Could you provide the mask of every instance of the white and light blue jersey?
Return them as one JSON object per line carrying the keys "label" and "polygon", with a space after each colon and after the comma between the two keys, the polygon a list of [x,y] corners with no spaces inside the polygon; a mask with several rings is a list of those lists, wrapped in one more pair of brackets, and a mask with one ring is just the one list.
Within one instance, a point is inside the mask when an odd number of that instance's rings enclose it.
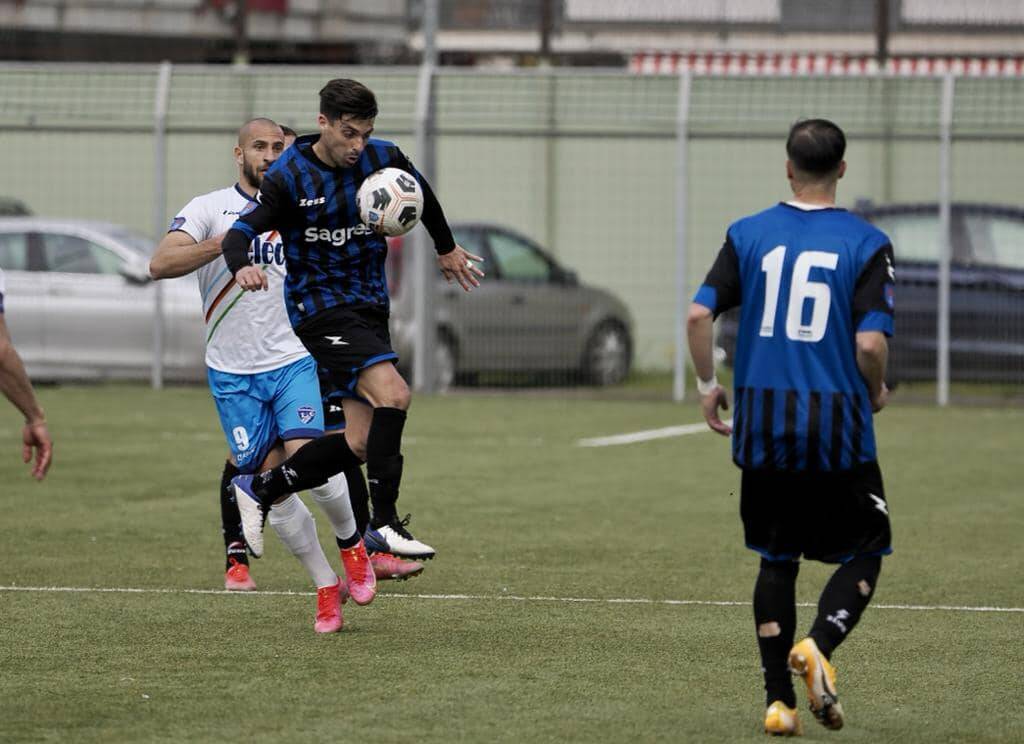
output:
{"label": "white and light blue jersey", "polygon": [[[280,235],[275,231],[254,237],[250,244],[250,259],[266,272],[269,287],[267,291],[243,292],[237,285],[223,258],[219,257],[196,270],[206,326],[206,365],[212,369],[238,374],[250,374],[274,370],[307,356],[308,352],[292,331],[284,302],[283,290],[286,274],[285,255]],[[244,210],[255,202],[237,185],[194,198],[179,212],[168,230],[185,232],[198,242],[225,233]]]}

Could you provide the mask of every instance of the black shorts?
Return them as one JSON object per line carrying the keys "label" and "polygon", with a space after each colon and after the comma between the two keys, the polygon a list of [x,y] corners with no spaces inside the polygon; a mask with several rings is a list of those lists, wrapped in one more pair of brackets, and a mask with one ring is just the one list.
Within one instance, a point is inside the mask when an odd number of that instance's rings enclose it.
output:
{"label": "black shorts", "polygon": [[881,473],[877,463],[873,461],[845,471],[827,472],[796,472],[761,470],[743,470],[741,492],[741,514],[747,546],[769,560],[797,560],[800,556],[828,563],[843,563],[858,555],[884,555],[892,552],[890,524]]}
{"label": "black shorts", "polygon": [[397,364],[398,356],[392,349],[388,324],[388,311],[374,307],[344,307],[336,306],[318,313],[305,321],[295,328],[295,333],[317,362],[318,367],[341,397],[358,397],[355,391],[359,373],[364,369],[380,362],[390,361]]}

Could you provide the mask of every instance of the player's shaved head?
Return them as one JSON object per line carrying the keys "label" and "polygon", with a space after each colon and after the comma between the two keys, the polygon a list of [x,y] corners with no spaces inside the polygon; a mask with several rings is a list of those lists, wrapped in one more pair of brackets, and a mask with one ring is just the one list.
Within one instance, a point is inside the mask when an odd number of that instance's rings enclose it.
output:
{"label": "player's shaved head", "polygon": [[271,119],[263,117],[258,117],[248,121],[238,130],[238,145],[243,148],[253,139],[269,130],[275,130],[274,134],[283,136],[280,126]]}
{"label": "player's shaved head", "polygon": [[787,154],[795,169],[812,180],[827,180],[838,172],[845,153],[846,141],[843,131],[834,123],[825,119],[806,119],[795,123],[791,128],[786,145]]}

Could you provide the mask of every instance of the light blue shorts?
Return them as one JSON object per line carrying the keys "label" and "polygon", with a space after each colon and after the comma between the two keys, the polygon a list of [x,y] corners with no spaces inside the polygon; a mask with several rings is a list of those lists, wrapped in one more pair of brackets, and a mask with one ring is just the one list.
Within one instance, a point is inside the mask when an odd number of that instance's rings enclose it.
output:
{"label": "light blue shorts", "polygon": [[237,465],[242,473],[255,473],[269,452],[279,440],[318,438],[324,433],[324,418],[315,360],[311,357],[306,357],[293,363],[271,371],[248,375],[227,373],[208,368],[208,381],[220,418],[222,427]]}

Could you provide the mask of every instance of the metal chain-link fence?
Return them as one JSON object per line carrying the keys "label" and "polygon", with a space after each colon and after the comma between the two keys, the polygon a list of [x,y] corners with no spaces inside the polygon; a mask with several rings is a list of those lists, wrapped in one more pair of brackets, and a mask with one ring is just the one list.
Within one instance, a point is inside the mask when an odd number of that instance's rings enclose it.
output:
{"label": "metal chain-link fence", "polygon": [[[940,225],[949,224],[949,381],[938,380],[936,396],[944,403],[951,381],[953,394],[1019,391],[1024,379],[1024,204],[1016,173],[1024,148],[1024,80],[1013,78],[918,76],[635,75],[619,71],[548,69],[506,72],[440,68],[423,88],[416,68],[239,68],[180,66],[170,69],[166,100],[158,101],[160,70],[151,66],[0,65],[0,142],[5,156],[0,183],[0,204],[35,213],[18,238],[14,218],[0,218],[0,264],[8,274],[10,320],[31,370],[75,369],[67,346],[33,350],[25,336],[60,324],[57,299],[19,299],[50,270],[44,239],[30,236],[56,231],[55,222],[99,221],[129,228],[154,243],[170,217],[193,196],[233,183],[233,137],[242,121],[264,115],[303,132],[314,130],[318,90],[330,77],[356,77],[376,91],[381,106],[375,135],[397,141],[416,163],[434,162],[432,182],[464,248],[484,256],[488,277],[481,289],[467,296],[434,282],[432,364],[441,384],[619,384],[642,375],[670,396],[672,368],[680,363],[678,319],[717,252],[728,223],[791,196],[785,177],[784,137],[794,120],[811,116],[832,118],[848,132],[848,173],[839,185],[839,203],[878,223],[893,239],[898,265],[897,330],[891,359],[895,382],[936,384],[944,353],[939,321],[941,260],[947,242]],[[169,289],[159,356],[144,348],[132,369],[153,364],[172,378],[201,372],[201,336],[177,316],[198,315],[199,299]],[[402,242],[395,242],[390,270],[395,297],[393,328],[408,371],[415,346],[415,273]],[[116,263],[92,261],[90,273],[112,272],[127,287],[111,299],[136,300],[149,288],[117,273]],[[18,305],[35,308],[46,317],[17,328]],[[723,322],[719,340],[729,363],[729,330]],[[96,327],[92,346],[102,348],[105,330]],[[40,332],[40,348],[57,335]],[[429,108],[416,98],[430,90]]]}

